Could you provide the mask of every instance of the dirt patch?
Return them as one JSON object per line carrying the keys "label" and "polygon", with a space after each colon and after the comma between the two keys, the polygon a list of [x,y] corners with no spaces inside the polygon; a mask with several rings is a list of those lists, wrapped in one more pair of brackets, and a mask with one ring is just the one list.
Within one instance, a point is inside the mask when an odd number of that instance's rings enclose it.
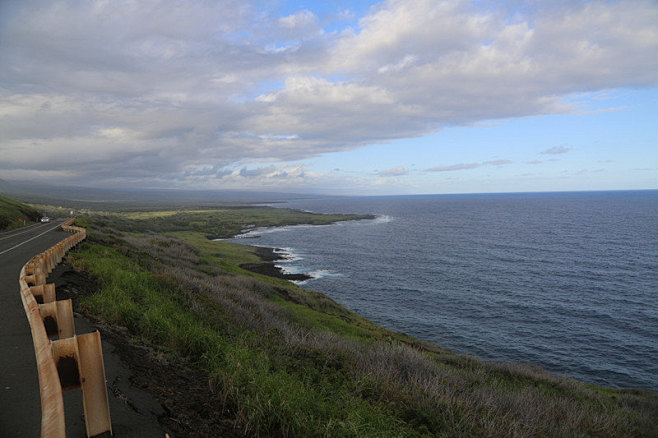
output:
{"label": "dirt patch", "polygon": [[[231,412],[222,401],[220,395],[210,389],[208,375],[201,371],[192,368],[181,361],[174,361],[165,357],[164,353],[132,336],[125,327],[108,324],[92,315],[82,313],[77,302],[79,297],[89,295],[98,290],[99,285],[84,272],[75,271],[69,264],[61,263],[50,276],[48,281],[55,282],[58,299],[72,299],[77,316],[82,316],[100,331],[103,341],[112,344],[122,363],[126,365],[131,374],[130,385],[151,395],[162,406],[162,412],[157,417],[158,422],[174,437],[237,437],[244,436],[235,427]],[[132,400],[117,386],[109,382],[109,391],[138,412],[138,400]]]}

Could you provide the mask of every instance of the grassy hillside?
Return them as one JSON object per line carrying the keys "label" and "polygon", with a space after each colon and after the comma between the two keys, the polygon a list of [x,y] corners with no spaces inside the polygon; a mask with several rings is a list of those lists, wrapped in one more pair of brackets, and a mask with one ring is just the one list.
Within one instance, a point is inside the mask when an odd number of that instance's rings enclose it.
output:
{"label": "grassy hillside", "polygon": [[14,200],[0,196],[0,230],[6,230],[15,228],[38,221],[41,216],[40,212],[29,206]]}
{"label": "grassy hillside", "polygon": [[198,210],[154,211],[119,213],[109,213],[95,218],[96,223],[134,233],[159,233],[192,231],[202,233],[209,239],[227,238],[232,237],[244,230],[259,227],[282,226],[300,224],[322,225],[345,220],[374,219],[373,215],[317,214],[291,209],[264,207],[246,207],[225,207],[213,209]]}
{"label": "grassy hillside", "polygon": [[[172,360],[182,360],[207,374],[208,383],[220,396],[223,411],[246,436],[594,436],[658,436],[658,395],[650,391],[601,388],[554,375],[530,365],[485,363],[468,356],[455,355],[439,347],[382,328],[348,310],[322,294],[300,288],[292,283],[241,270],[241,263],[253,261],[254,253],[247,247],[206,240],[204,235],[216,235],[217,223],[207,222],[206,212],[185,213],[193,225],[180,231],[176,215],[158,215],[158,230],[168,230],[169,235],[144,231],[143,217],[87,217],[80,222],[88,228],[89,240],[69,256],[76,268],[90,273],[101,286],[96,293],[79,299],[82,310],[127,328],[132,336],[145,340],[168,354]],[[254,214],[233,214],[229,218],[237,230],[253,224]],[[290,213],[269,210],[263,223],[283,221]]]}

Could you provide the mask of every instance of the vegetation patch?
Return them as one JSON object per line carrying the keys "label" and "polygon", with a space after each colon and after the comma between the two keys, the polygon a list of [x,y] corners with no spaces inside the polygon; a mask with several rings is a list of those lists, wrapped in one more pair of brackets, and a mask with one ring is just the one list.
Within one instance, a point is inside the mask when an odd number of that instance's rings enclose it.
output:
{"label": "vegetation patch", "polygon": [[0,196],[0,230],[9,230],[33,223],[37,222],[41,217],[41,213],[32,207],[17,201],[4,197]]}
{"label": "vegetation patch", "polygon": [[347,220],[374,219],[374,215],[322,214],[317,214],[291,209],[241,206],[239,207],[225,207],[209,210],[152,211],[146,212],[107,213],[101,218],[97,216],[97,220],[107,225],[127,232],[140,233],[155,233],[186,232],[193,231],[202,233],[209,239],[216,239],[229,238],[248,230],[261,227],[285,226],[302,224],[319,225],[324,225]]}
{"label": "vegetation patch", "polygon": [[[216,232],[202,228],[178,230],[166,221],[177,221],[177,214],[161,216],[166,236],[131,223],[145,220],[111,217],[85,218],[89,240],[70,256],[75,268],[89,272],[100,285],[100,291],[78,301],[84,310],[109,322],[127,327],[131,335],[167,351],[202,372],[218,395],[216,402],[246,436],[261,436],[657,436],[658,400],[656,393],[602,388],[551,375],[542,369],[522,364],[492,364],[453,354],[437,346],[386,330],[351,312],[320,293],[308,291],[286,281],[243,270],[239,265],[258,257],[251,249],[205,239]],[[235,230],[253,223],[253,214],[231,218]],[[204,223],[205,212],[191,214],[194,223]]]}

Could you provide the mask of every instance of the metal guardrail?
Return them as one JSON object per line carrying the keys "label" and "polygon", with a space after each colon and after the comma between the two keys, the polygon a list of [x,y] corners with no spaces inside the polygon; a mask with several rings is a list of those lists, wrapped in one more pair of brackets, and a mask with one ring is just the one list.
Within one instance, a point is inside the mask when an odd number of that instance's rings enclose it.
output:
{"label": "metal guardrail", "polygon": [[66,252],[86,238],[86,229],[71,225],[75,219],[69,219],[60,227],[74,234],[49,249],[35,256],[22,267],[19,279],[21,297],[31,330],[37,363],[42,412],[41,431],[41,438],[60,438],[66,436],[63,391],[78,388],[82,388],[83,406],[87,436],[91,437],[106,432],[112,434],[112,430],[100,336],[98,331],[88,334],[76,335],[71,300],[56,300],[54,284],[46,284],[46,277],[62,259]]}

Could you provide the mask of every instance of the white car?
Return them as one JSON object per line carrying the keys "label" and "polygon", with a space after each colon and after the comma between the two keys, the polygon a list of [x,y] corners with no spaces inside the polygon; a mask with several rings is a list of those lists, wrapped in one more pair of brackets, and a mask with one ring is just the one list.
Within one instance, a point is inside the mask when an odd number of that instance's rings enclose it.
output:
{"label": "white car", "polygon": [[42,217],[41,220],[42,223],[46,223],[50,222],[51,219],[48,217]]}

